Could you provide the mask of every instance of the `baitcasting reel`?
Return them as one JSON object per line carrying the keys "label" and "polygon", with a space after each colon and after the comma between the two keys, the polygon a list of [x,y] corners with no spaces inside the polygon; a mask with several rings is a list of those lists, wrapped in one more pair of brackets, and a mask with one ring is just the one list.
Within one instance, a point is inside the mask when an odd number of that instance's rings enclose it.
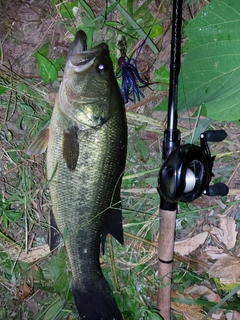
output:
{"label": "baitcasting reel", "polygon": [[165,200],[169,202],[175,202],[179,201],[186,202],[191,202],[203,194],[211,196],[225,196],[228,192],[228,188],[224,183],[219,183],[209,186],[211,179],[214,175],[212,171],[215,156],[211,156],[207,141],[211,141],[220,142],[226,138],[226,132],[223,130],[218,130],[212,131],[208,130],[200,135],[200,147],[191,144],[187,144],[176,147],[167,158],[160,169],[158,183],[158,191]]}

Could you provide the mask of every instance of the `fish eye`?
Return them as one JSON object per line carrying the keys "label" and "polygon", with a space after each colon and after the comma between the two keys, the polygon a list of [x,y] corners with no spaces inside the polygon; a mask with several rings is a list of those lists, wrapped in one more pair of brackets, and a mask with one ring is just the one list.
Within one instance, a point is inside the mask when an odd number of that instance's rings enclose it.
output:
{"label": "fish eye", "polygon": [[110,69],[108,64],[104,63],[99,63],[96,68],[98,73],[103,74],[105,74],[109,72],[109,68]]}

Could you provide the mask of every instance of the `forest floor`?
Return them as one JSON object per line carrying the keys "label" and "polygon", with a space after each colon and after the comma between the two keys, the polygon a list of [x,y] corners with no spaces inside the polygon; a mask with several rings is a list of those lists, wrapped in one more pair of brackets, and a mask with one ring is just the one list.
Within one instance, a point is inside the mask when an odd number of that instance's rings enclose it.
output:
{"label": "forest floor", "polygon": [[[66,288],[61,288],[61,283],[67,284],[61,278],[66,276],[65,264],[55,257],[51,257],[48,244],[48,216],[51,204],[46,179],[45,156],[31,157],[26,156],[26,149],[37,132],[48,124],[64,68],[59,71],[57,80],[46,85],[39,74],[35,53],[45,44],[49,43],[48,58],[55,59],[66,57],[73,35],[70,31],[76,30],[81,21],[83,9],[72,21],[64,19],[62,15],[61,2],[48,0],[42,1],[1,0],[0,5],[0,107],[0,184],[1,188],[0,201],[0,319],[72,319],[77,318],[72,296],[64,300],[62,296],[66,293]],[[240,278],[240,251],[239,232],[240,212],[239,208],[240,194],[239,188],[240,178],[239,160],[240,140],[239,127],[232,123],[215,122],[210,123],[212,129],[225,129],[227,133],[227,143],[223,142],[210,145],[210,149],[216,157],[215,180],[222,178],[229,188],[229,195],[223,198],[202,196],[190,204],[180,203],[177,216],[173,289],[172,297],[180,300],[172,303],[173,319],[200,319],[218,302],[234,289]],[[129,102],[126,106],[129,129],[128,159],[122,189],[125,242],[123,248],[114,242],[118,281],[113,285],[115,296],[126,319],[156,319],[149,310],[156,308],[156,294],[158,282],[156,274],[157,266],[158,215],[159,197],[156,189],[158,170],[161,164],[161,149],[166,118],[166,112],[158,112],[153,110],[167,95],[167,90],[158,90],[155,84],[149,88],[143,88],[144,98],[138,103]],[[165,0],[160,3],[156,1],[138,1],[136,7],[148,2],[146,7],[156,21],[161,21],[163,32],[153,40],[159,52],[155,55],[148,46],[144,46],[139,55],[139,70],[146,73],[150,80],[154,82],[155,71],[162,67],[169,69],[170,51],[172,1]],[[196,120],[196,109],[179,112],[179,127],[182,132],[183,141],[187,141],[193,131]],[[232,303],[228,313],[223,309],[217,309],[209,319],[240,319],[240,313],[236,307],[240,304],[239,297],[236,293],[231,295]],[[94,41],[107,41],[113,55],[117,55],[117,33],[113,33],[106,39],[106,26],[98,28]],[[193,5],[184,7],[183,15],[184,21],[190,20],[206,5],[206,1],[198,0]],[[105,14],[105,2],[97,0],[86,1],[97,17]],[[101,262],[106,276],[112,280],[111,260],[104,256]],[[131,43],[130,53],[140,45],[142,39],[133,39]],[[109,20],[119,20],[119,13],[113,12]],[[9,87],[5,93],[1,91],[1,87]],[[202,116],[200,123],[206,120]],[[112,245],[109,239],[109,251]],[[189,299],[196,302],[190,304]],[[205,300],[205,304],[197,303]]]}

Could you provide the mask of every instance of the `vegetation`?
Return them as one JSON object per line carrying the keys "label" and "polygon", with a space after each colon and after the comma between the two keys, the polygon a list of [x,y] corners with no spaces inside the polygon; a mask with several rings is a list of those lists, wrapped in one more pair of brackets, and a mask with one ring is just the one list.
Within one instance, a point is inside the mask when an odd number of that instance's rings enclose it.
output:
{"label": "vegetation", "polygon": [[[226,1],[213,0],[204,8],[205,1],[187,0],[184,7],[183,53],[184,61],[180,75],[179,98],[179,128],[184,142],[197,142],[200,133],[208,128],[224,128],[229,136],[224,142],[210,145],[212,153],[216,155],[213,182],[226,182],[231,190],[227,197],[215,199],[203,197],[190,204],[179,203],[176,225],[176,241],[185,240],[184,244],[176,242],[173,281],[172,307],[174,319],[210,319],[212,312],[226,319],[226,313],[239,316],[240,304],[238,292],[240,274],[238,232],[240,219],[239,200],[239,129],[233,122],[239,121],[238,64],[236,57],[238,53],[240,12],[238,0]],[[171,1],[164,0],[159,3],[148,0],[142,1],[112,0],[106,5],[101,1],[50,1],[33,3],[36,12],[47,5],[47,12],[43,11],[66,39],[72,39],[77,29],[83,29],[87,34],[89,47],[104,41],[109,45],[114,66],[117,72],[117,59],[121,56],[119,43],[125,36],[127,47],[127,58],[131,56],[150,32],[145,44],[136,58],[139,73],[156,84],[142,89],[145,97],[139,102],[126,105],[129,130],[129,141],[127,163],[122,189],[125,242],[123,247],[109,236],[106,254],[100,257],[104,274],[111,286],[118,305],[126,320],[148,319],[153,320],[160,318],[156,310],[157,292],[161,282],[157,274],[157,253],[159,196],[156,190],[158,173],[162,160],[161,147],[166,116],[166,104],[163,100],[168,95],[170,47]],[[51,42],[44,39],[32,53],[33,60],[38,69],[38,76],[27,76],[9,65],[4,53],[4,41],[1,49],[0,80],[1,152],[0,243],[0,319],[47,319],[78,319],[70,286],[71,278],[64,249],[57,255],[50,254],[48,244],[48,216],[50,209],[50,200],[45,171],[45,155],[29,158],[25,152],[32,139],[41,129],[47,126],[51,116],[53,103],[52,93],[57,92],[64,64],[64,54],[55,55]],[[11,39],[17,36],[8,25],[5,32]]]}

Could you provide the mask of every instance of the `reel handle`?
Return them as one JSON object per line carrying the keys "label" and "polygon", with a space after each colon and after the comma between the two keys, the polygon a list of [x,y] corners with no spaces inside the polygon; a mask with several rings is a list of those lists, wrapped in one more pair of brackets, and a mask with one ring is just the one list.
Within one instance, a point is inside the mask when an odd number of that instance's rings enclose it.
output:
{"label": "reel handle", "polygon": [[208,130],[204,132],[204,134],[206,138],[207,141],[216,142],[220,142],[224,140],[227,136],[227,135],[226,131],[221,129],[222,130]]}
{"label": "reel handle", "polygon": [[206,194],[209,196],[226,196],[228,194],[229,190],[228,186],[226,184],[222,183],[216,183],[216,184],[209,186],[209,187]]}

